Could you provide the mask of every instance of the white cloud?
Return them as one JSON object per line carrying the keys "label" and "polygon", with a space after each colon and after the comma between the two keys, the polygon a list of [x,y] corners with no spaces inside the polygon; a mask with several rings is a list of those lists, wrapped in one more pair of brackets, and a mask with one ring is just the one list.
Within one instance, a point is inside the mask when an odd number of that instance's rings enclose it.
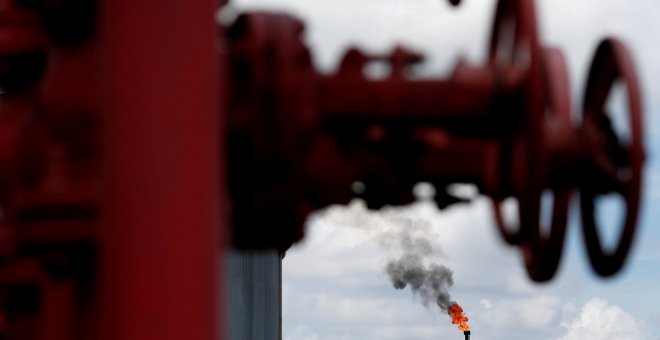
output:
{"label": "white cloud", "polygon": [[500,299],[494,302],[486,300],[481,301],[482,310],[477,313],[479,320],[485,324],[490,328],[502,330],[518,329],[522,328],[532,330],[544,329],[556,325],[561,314],[561,302],[559,298],[555,296],[544,295],[521,298],[514,298]]}
{"label": "white cloud", "polygon": [[580,340],[584,339],[595,340],[628,340],[647,339],[648,337],[644,324],[636,319],[631,315],[617,306],[609,304],[605,299],[595,298],[586,303],[582,308],[580,314],[573,320],[562,324],[567,329],[567,333],[559,340]]}
{"label": "white cloud", "polygon": [[492,302],[486,299],[482,299],[479,303],[480,305],[483,309],[488,310],[492,309],[493,305]]}
{"label": "white cloud", "polygon": [[540,296],[525,300],[520,302],[519,306],[522,316],[523,323],[526,327],[533,328],[543,328],[551,326],[555,321],[559,314],[559,310],[560,302],[559,298],[550,296]]}

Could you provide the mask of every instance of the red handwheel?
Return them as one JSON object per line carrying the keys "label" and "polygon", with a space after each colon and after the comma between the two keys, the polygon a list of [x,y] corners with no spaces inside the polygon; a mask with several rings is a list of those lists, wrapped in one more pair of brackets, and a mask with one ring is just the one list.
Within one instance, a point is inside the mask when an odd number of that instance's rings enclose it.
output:
{"label": "red handwheel", "polygon": [[[539,216],[531,216],[528,222],[528,232],[521,242],[521,246],[524,256],[527,272],[531,279],[538,282],[543,282],[552,279],[558,268],[563,250],[568,218],[568,214],[571,192],[570,188],[552,189],[552,211],[549,234],[545,234],[541,229],[542,223]],[[544,118],[545,125],[544,129],[570,126],[571,112],[571,106],[569,80],[567,67],[564,55],[559,49],[553,48],[543,48],[544,83],[546,92],[546,114]],[[547,150],[547,145],[550,141],[546,140],[543,146],[543,150]],[[539,205],[536,211],[541,211],[541,205],[539,201]]]}
{"label": "red handwheel", "polygon": [[[585,94],[583,113],[582,137],[586,146],[589,161],[585,166],[583,178],[580,185],[580,195],[583,231],[588,253],[593,269],[601,276],[610,276],[618,272],[624,264],[632,244],[637,224],[644,158],[641,99],[638,80],[632,59],[626,47],[617,39],[606,39],[599,45],[592,63]],[[595,214],[595,202],[598,197],[612,192],[623,199],[626,210],[617,247],[611,251],[604,250],[600,240]],[[617,80],[625,85],[628,100],[627,104],[630,134],[628,143],[623,143],[613,130],[606,104],[613,85]]]}
{"label": "red handwheel", "polygon": [[543,94],[543,69],[537,33],[537,23],[533,1],[519,0],[500,0],[497,5],[490,45],[489,58],[490,65],[496,73],[503,100],[497,104],[496,114],[503,119],[509,118],[513,125],[510,140],[505,142],[506,155],[504,162],[510,166],[501,172],[507,176],[501,179],[509,189],[503,196],[515,196],[520,204],[518,213],[520,220],[520,227],[508,226],[503,217],[502,206],[503,197],[493,197],[496,224],[502,236],[508,244],[519,245],[527,232],[525,227],[530,225],[530,221],[537,221],[541,212],[538,208],[541,199],[542,185],[538,172],[544,168],[540,166],[538,159],[543,158],[541,145],[543,140],[542,119],[544,115]]}
{"label": "red handwheel", "polygon": [[508,195],[516,199],[519,205],[518,213],[519,225],[513,227],[503,220],[502,197],[493,198],[496,224],[505,241],[514,245],[520,245],[524,255],[526,268],[531,279],[535,281],[547,281],[553,277],[559,265],[564,243],[570,194],[570,190],[564,189],[553,192],[552,211],[549,234],[542,233],[542,194],[549,186],[550,162],[546,129],[552,124],[570,126],[571,107],[568,74],[564,55],[557,49],[551,48],[541,49],[538,42],[534,5],[534,1],[518,0],[501,0],[497,7],[490,52],[491,65],[497,70],[503,90],[510,97],[500,106],[502,111],[496,114],[512,115],[512,132],[508,144],[508,154],[505,159],[509,167],[502,172],[509,177],[502,180],[510,186]]}

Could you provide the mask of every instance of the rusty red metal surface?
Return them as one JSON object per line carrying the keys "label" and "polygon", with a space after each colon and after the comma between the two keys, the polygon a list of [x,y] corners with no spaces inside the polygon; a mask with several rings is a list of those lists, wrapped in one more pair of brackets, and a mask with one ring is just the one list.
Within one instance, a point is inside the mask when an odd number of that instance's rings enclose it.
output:
{"label": "rusty red metal surface", "polygon": [[[218,27],[213,14],[217,6],[214,1],[183,3],[109,1],[101,3],[85,0],[29,1],[0,1],[0,74],[3,99],[0,108],[0,202],[3,214],[0,229],[0,336],[4,339],[156,339],[179,338],[214,339],[222,330],[219,311],[219,255],[225,244],[220,209],[226,205],[222,200],[222,146],[220,116],[221,92],[218,65],[223,63],[217,48]],[[163,36],[162,23],[167,23],[173,34]],[[207,13],[207,20],[200,20],[200,13]]]}
{"label": "rusty red metal surface", "polygon": [[0,56],[2,97],[0,137],[2,141],[0,181],[2,216],[0,246],[2,250],[0,270],[1,322],[0,333],[6,339],[59,339],[90,338],[93,333],[91,312],[94,301],[90,296],[96,264],[99,205],[99,148],[98,113],[95,94],[96,78],[95,46],[90,21],[94,20],[94,9],[88,5],[76,6],[75,11],[63,11],[66,7],[52,7],[40,2],[1,1],[0,11],[2,36]]}
{"label": "rusty red metal surface", "polygon": [[223,158],[219,109],[222,90],[219,80],[217,38],[219,30],[214,20],[215,1],[133,1],[114,0],[104,2],[101,11],[102,80],[101,84],[104,143],[104,178],[101,261],[101,339],[215,339],[221,331],[219,292],[222,286],[217,274],[223,270],[219,258],[225,242],[219,237],[226,230],[220,214],[227,204],[221,199],[223,171],[221,166]]}
{"label": "rusty red metal surface", "polygon": [[[412,185],[422,181],[434,184],[439,208],[463,201],[445,191],[452,183],[472,183],[493,201],[494,221],[505,242],[520,248],[531,280],[550,281],[560,264],[572,194],[579,193],[587,252],[596,273],[609,277],[621,269],[633,244],[640,201],[644,152],[640,91],[632,59],[623,42],[609,37],[598,47],[590,71],[580,120],[574,120],[563,52],[540,42],[533,0],[499,0],[486,61],[481,66],[460,62],[446,79],[416,79],[409,71],[425,57],[400,45],[387,55],[373,55],[354,47],[347,50],[336,73],[323,75],[314,68],[310,51],[302,39],[305,24],[291,15],[267,12],[245,12],[227,27],[215,23],[214,12],[225,2],[52,0],[44,1],[0,0],[0,209],[0,339],[207,339],[222,338],[222,266],[218,258],[229,242],[238,248],[286,248],[303,237],[304,223],[310,211],[360,196],[371,209],[413,202]],[[610,253],[600,243],[595,208],[599,196],[612,193],[622,198],[627,209],[618,246]],[[629,142],[616,134],[605,104],[615,82],[625,83],[628,98]],[[508,199],[519,203],[514,222],[504,217],[503,205]],[[369,77],[364,70],[376,63],[390,71],[381,78]],[[552,197],[551,220],[543,222],[543,195]]]}

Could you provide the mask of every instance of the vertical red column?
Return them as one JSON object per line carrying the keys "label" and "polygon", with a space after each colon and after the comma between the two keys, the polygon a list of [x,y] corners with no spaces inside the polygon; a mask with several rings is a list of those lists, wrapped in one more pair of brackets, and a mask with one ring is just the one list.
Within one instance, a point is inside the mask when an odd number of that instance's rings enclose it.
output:
{"label": "vertical red column", "polygon": [[217,8],[215,0],[183,1],[139,0],[104,0],[100,8],[101,60],[101,101],[104,136],[104,164],[106,183],[101,249],[101,339],[127,340],[168,339],[219,339],[223,333],[218,311],[222,274],[219,258],[223,229],[219,215],[223,206],[221,182],[223,178],[220,127],[217,38],[218,29],[214,19]]}

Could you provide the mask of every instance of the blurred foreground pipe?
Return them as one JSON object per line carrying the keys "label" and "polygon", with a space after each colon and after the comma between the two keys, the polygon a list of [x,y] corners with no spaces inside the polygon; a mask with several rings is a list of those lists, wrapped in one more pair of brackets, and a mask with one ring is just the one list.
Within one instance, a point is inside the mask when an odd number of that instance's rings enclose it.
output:
{"label": "blurred foreground pipe", "polygon": [[214,17],[217,7],[216,1],[105,0],[101,7],[101,98],[106,184],[101,250],[102,262],[102,306],[100,338],[129,340],[160,339],[220,339],[224,333],[218,309],[223,270],[219,263],[220,224],[219,211],[223,204],[219,178],[224,178],[220,140],[218,64],[217,40],[218,30]]}

